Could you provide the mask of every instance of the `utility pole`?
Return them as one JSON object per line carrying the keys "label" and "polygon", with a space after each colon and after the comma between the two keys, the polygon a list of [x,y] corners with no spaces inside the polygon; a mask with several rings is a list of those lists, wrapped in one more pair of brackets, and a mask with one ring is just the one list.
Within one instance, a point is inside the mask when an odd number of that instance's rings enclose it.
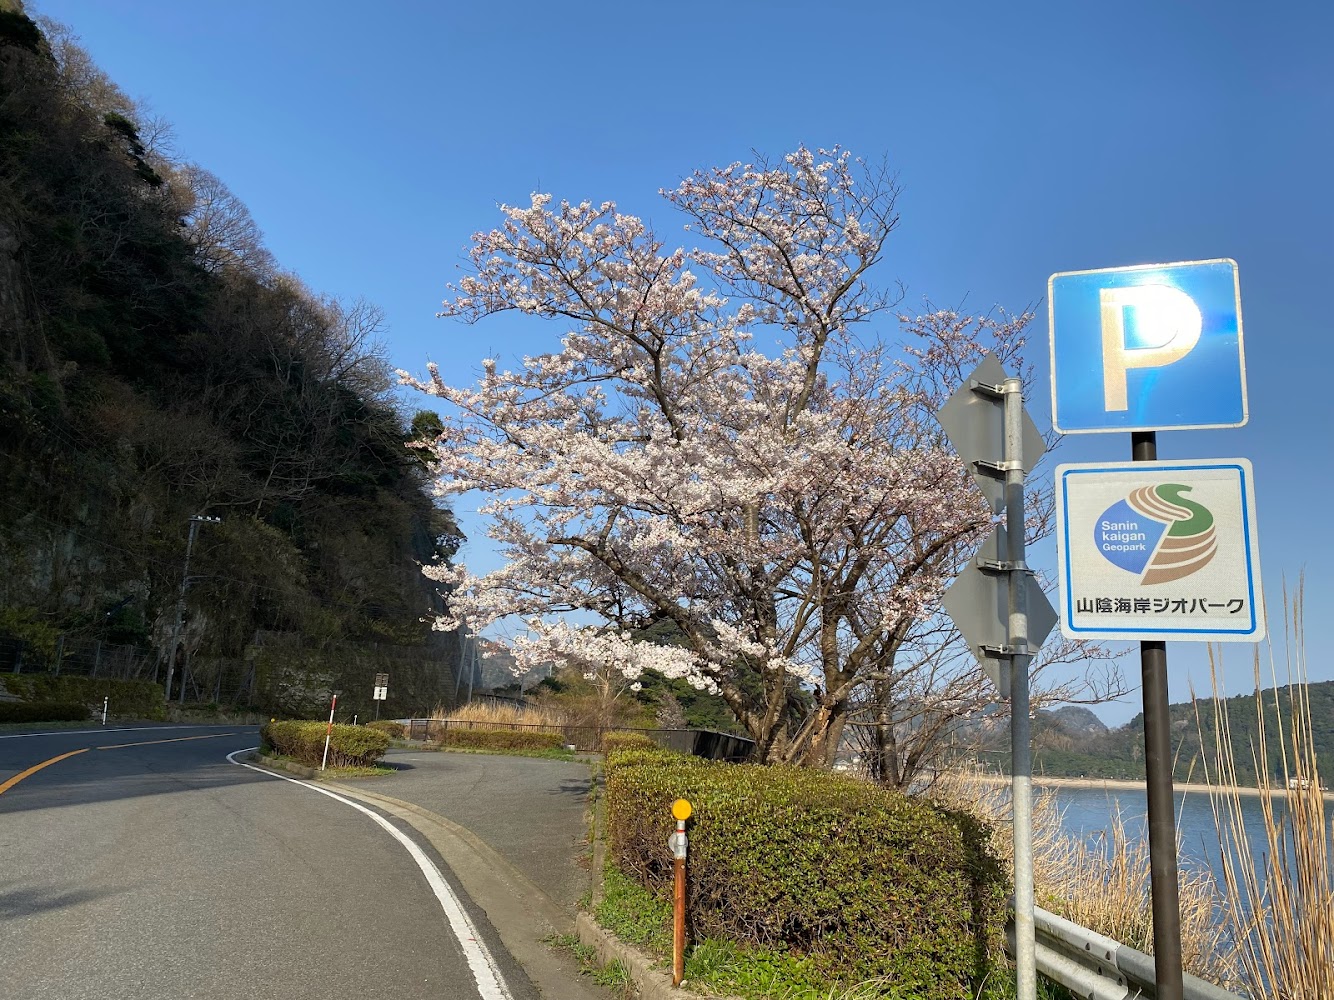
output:
{"label": "utility pole", "polygon": [[[176,656],[182,627],[186,593],[189,582],[189,566],[194,542],[200,524],[221,524],[221,518],[201,515],[192,515],[189,519],[189,530],[181,584],[179,589],[171,645],[169,651],[164,696],[166,701],[170,702]],[[184,699],[185,683],[184,671],[182,671],[181,696],[182,704]]]}

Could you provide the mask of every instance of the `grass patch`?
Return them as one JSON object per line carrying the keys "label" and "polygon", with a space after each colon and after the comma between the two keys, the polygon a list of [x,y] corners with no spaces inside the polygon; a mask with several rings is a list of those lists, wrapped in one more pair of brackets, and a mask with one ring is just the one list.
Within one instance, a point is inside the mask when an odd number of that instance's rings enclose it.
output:
{"label": "grass patch", "polygon": [[544,726],[558,730],[566,724],[566,717],[563,713],[548,706],[538,705],[519,706],[489,702],[472,702],[450,711],[438,706],[431,714],[431,718],[437,720],[461,721],[495,725]]}
{"label": "grass patch", "polygon": [[569,761],[576,761],[576,752],[560,747],[554,747],[539,749],[510,749],[490,748],[486,749],[432,745],[425,745],[417,743],[405,744],[412,749],[439,752],[494,755],[516,756],[543,759]]}
{"label": "grass patch", "polygon": [[[1132,837],[1119,808],[1114,810],[1106,833],[1095,840],[1066,831],[1056,790],[1041,787],[1032,802],[1034,880],[1037,905],[1142,952],[1152,953],[1150,866],[1147,837]],[[1182,870],[1179,876],[1183,962],[1185,971],[1218,984],[1227,977],[1222,923],[1216,918],[1217,889],[1209,871]],[[961,769],[942,776],[929,794],[944,806],[973,813],[992,825],[994,849],[1011,871],[1013,848],[1009,788],[986,780],[977,770]]]}
{"label": "grass patch", "polygon": [[[1272,629],[1279,614],[1271,612],[1267,672],[1258,647],[1253,654],[1254,718],[1230,718],[1222,685],[1221,652],[1209,647],[1213,703],[1195,703],[1201,743],[1212,750],[1205,758],[1227,900],[1223,918],[1234,945],[1234,963],[1243,991],[1252,996],[1310,998],[1334,996],[1334,851],[1328,838],[1332,820],[1322,789],[1329,777],[1320,773],[1319,738],[1331,725],[1327,715],[1317,717],[1310,700],[1305,624],[1304,579],[1291,594],[1284,585],[1282,653]],[[1254,835],[1248,813],[1252,804],[1236,788],[1247,766],[1257,774],[1258,804],[1263,818],[1259,836]],[[1237,760],[1238,732],[1253,732],[1249,760]],[[1286,675],[1286,692],[1281,691],[1280,662]],[[1266,672],[1274,690],[1261,691]]]}
{"label": "grass patch", "polygon": [[[74,729],[101,728],[100,713],[96,720],[47,722],[12,722],[0,723],[0,732],[19,732],[31,730],[36,732]],[[107,726],[108,731],[118,727],[117,725]]]}
{"label": "grass patch", "polygon": [[596,949],[581,942],[575,933],[566,934],[552,935],[544,939],[544,943],[570,953],[578,962],[581,975],[587,976],[598,986],[616,991],[628,998],[634,996],[635,992],[634,984],[628,969],[619,959],[602,966],[597,959]]}
{"label": "grass patch", "polygon": [[670,903],[658,900],[638,883],[610,864],[604,870],[603,896],[593,913],[600,925],[609,930],[621,940],[642,948],[659,957],[669,956],[672,943],[672,912]]}

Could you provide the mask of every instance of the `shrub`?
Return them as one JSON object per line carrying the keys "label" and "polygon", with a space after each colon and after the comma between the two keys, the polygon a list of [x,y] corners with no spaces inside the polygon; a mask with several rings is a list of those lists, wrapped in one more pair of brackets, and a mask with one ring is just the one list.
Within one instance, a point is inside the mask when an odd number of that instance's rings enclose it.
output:
{"label": "shrub", "polygon": [[673,825],[668,806],[677,797],[687,797],[696,809],[691,829],[688,897],[696,933],[805,956],[828,977],[848,984],[884,976],[906,995],[967,998],[999,952],[1008,886],[1003,869],[988,848],[989,828],[972,818],[850,778],[811,770],[716,763],[644,748],[618,752],[608,761],[606,785],[612,856],[617,866],[663,900],[671,897],[672,864],[664,845]]}
{"label": "shrub", "polygon": [[617,731],[603,733],[601,741],[601,749],[604,754],[609,754],[617,751],[636,748],[643,749],[658,749],[659,745],[649,737],[641,733]]}
{"label": "shrub", "polygon": [[454,729],[448,728],[432,733],[432,741],[441,746],[485,750],[545,750],[561,748],[565,743],[562,734],[519,730]]}
{"label": "shrub", "polygon": [[384,733],[392,739],[403,739],[406,735],[406,727],[401,723],[391,720],[378,720],[365,724],[369,728]]}
{"label": "shrub", "polygon": [[85,704],[64,702],[0,702],[0,723],[58,722],[63,721],[82,721],[89,719],[89,710]]}
{"label": "shrub", "polygon": [[9,692],[27,701],[77,703],[95,707],[99,715],[104,698],[109,698],[108,711],[112,716],[157,720],[166,719],[166,708],[162,686],[150,681],[28,674],[7,674],[3,676],[3,684]]}
{"label": "shrub", "polygon": [[[263,743],[277,753],[309,766],[318,767],[322,761],[328,724],[321,721],[273,721],[264,726],[261,732]],[[336,767],[357,767],[372,766],[382,757],[389,746],[390,739],[387,734],[368,727],[337,724],[333,726],[329,744],[329,765]]]}
{"label": "shrub", "polygon": [[489,724],[560,727],[566,724],[566,717],[557,710],[541,704],[523,705],[481,701],[461,705],[450,711],[439,705],[432,713],[431,718],[439,720],[462,721]]}

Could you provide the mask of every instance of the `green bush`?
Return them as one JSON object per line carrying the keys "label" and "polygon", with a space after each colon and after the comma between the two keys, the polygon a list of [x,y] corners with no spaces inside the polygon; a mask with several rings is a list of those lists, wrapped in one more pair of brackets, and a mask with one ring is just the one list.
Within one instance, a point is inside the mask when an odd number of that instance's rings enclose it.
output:
{"label": "green bush", "polygon": [[515,730],[462,729],[446,728],[432,733],[432,742],[444,747],[485,750],[550,750],[565,746],[562,734]]}
{"label": "green bush", "polygon": [[[263,745],[277,753],[309,766],[319,767],[322,761],[328,724],[322,721],[272,721],[260,729]],[[391,740],[387,734],[368,727],[337,724],[333,727],[329,742],[328,765],[335,767],[364,767],[374,765],[385,754]]]}
{"label": "green bush", "polygon": [[89,719],[89,711],[86,705],[79,703],[57,702],[0,702],[0,723],[22,723],[39,722],[82,721]]}
{"label": "green bush", "polygon": [[641,733],[617,731],[603,733],[601,743],[601,750],[605,754],[628,749],[654,749],[660,746],[649,737]]}
{"label": "green bush", "polygon": [[167,719],[163,688],[154,682],[142,680],[117,680],[64,675],[58,676],[39,674],[3,674],[0,678],[7,690],[25,701],[79,703],[90,706],[100,715],[104,697],[108,699],[108,712],[111,716],[161,721]]}
{"label": "green bush", "polygon": [[999,951],[1009,883],[987,845],[988,832],[979,822],[852,778],[812,770],[717,763],[643,748],[614,753],[606,769],[608,826],[614,863],[661,899],[671,898],[672,862],[664,845],[673,825],[668,806],[679,796],[690,800],[695,810],[691,824],[688,898],[693,926],[699,935],[781,950],[809,961],[833,980],[848,984],[884,976],[906,995],[969,998]]}
{"label": "green bush", "polygon": [[656,744],[649,746],[636,744],[628,747],[609,750],[605,752],[603,766],[608,773],[617,768],[657,764],[674,761],[679,762],[684,765],[700,760],[695,758]]}
{"label": "green bush", "polygon": [[401,723],[391,720],[378,720],[364,724],[369,728],[386,734],[392,739],[402,739],[406,737],[406,727]]}

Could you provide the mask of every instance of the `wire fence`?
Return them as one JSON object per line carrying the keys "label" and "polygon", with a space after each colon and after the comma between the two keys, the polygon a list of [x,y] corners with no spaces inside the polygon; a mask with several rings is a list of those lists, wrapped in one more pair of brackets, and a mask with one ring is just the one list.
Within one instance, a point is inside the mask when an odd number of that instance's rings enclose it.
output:
{"label": "wire fence", "polygon": [[[0,674],[31,674],[125,681],[143,680],[153,683],[165,683],[160,654],[152,648],[82,639],[61,634],[49,650],[12,637],[0,637]],[[186,701],[235,706],[248,706],[254,703],[255,671],[253,663],[237,658],[186,657],[183,680],[178,676],[172,699],[178,699],[183,684]]]}
{"label": "wire fence", "polygon": [[62,634],[58,636],[52,650],[46,651],[22,640],[0,637],[0,672],[64,675],[123,680],[157,679],[157,659],[155,651],[138,646],[114,644],[97,640],[78,640]]}

